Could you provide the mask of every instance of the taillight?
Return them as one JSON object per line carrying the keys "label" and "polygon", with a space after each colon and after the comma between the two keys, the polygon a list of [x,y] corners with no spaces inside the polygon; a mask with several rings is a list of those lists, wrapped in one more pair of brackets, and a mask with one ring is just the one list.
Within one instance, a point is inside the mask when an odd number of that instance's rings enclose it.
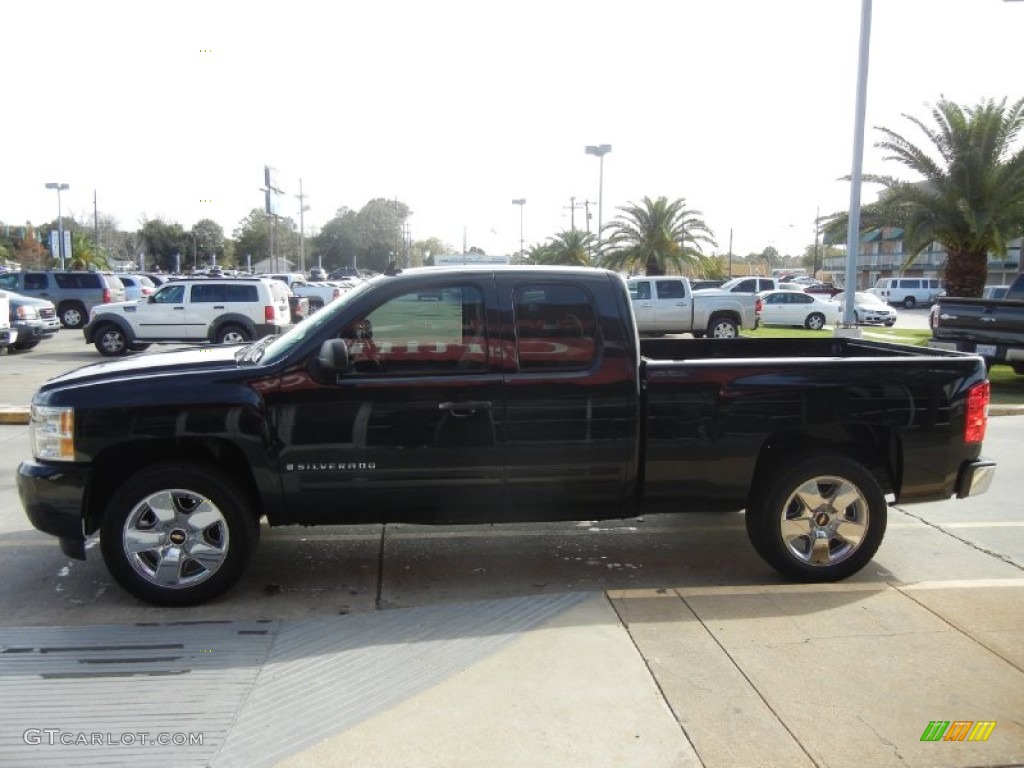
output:
{"label": "taillight", "polygon": [[276,319],[276,311],[274,306],[269,305],[264,307],[264,311],[265,323],[269,324],[273,324]]}
{"label": "taillight", "polygon": [[762,298],[758,295],[755,302],[755,313],[763,313],[763,302]]}
{"label": "taillight", "polygon": [[109,288],[104,288],[103,294],[102,303],[111,303],[112,299],[111,293]]}
{"label": "taillight", "polygon": [[967,406],[964,430],[964,442],[968,444],[982,443],[985,435],[990,397],[990,385],[988,380],[972,386],[967,395]]}

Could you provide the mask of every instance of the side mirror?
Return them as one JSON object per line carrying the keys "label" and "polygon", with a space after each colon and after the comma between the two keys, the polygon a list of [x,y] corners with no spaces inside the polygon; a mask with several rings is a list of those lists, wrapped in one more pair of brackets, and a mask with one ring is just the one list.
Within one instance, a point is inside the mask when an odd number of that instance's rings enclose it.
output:
{"label": "side mirror", "polygon": [[325,341],[322,345],[317,357],[318,365],[322,371],[335,375],[340,374],[348,370],[350,363],[348,346],[345,340],[336,338]]}

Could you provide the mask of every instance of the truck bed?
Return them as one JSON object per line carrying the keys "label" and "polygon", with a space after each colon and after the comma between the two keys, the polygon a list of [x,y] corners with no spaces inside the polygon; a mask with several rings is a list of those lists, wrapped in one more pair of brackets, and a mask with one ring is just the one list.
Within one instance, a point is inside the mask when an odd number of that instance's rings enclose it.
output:
{"label": "truck bed", "polygon": [[949,447],[965,427],[961,388],[985,380],[984,361],[962,353],[854,339],[828,338],[824,339],[744,339],[726,340],[654,339],[641,341],[646,388],[644,405],[646,422],[645,495],[649,498],[668,497],[681,481],[694,490],[693,496],[730,505],[755,485],[755,472],[766,453],[776,453],[780,465],[804,453],[852,447],[877,466],[885,491],[904,501],[947,498],[953,493],[962,456],[950,456]]}

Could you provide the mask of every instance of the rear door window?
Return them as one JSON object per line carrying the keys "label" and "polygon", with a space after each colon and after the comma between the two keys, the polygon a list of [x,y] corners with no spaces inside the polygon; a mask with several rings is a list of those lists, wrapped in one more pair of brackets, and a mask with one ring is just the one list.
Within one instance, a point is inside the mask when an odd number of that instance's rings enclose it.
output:
{"label": "rear door window", "polygon": [[685,289],[681,280],[661,280],[656,283],[658,295],[658,299],[677,299],[685,297]]}
{"label": "rear door window", "polygon": [[26,290],[45,290],[48,286],[47,273],[26,273],[24,277],[24,285]]}
{"label": "rear door window", "polygon": [[520,286],[514,292],[514,307],[517,341],[517,356],[519,371],[577,371],[589,369],[597,357],[596,317],[591,298],[581,287],[572,285],[539,283]]}

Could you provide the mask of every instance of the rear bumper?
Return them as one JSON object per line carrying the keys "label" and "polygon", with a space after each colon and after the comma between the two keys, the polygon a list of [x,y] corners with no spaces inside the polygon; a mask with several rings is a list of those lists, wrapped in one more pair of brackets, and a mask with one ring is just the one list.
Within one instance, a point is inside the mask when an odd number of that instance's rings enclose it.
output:
{"label": "rear bumper", "polygon": [[996,462],[983,459],[978,459],[963,463],[957,480],[956,491],[957,498],[965,498],[982,494],[988,490],[994,477],[996,466]]}
{"label": "rear bumper", "polygon": [[18,492],[27,516],[32,525],[40,531],[61,538],[61,548],[69,555],[73,552],[84,551],[82,544],[85,539],[83,520],[84,504],[88,467],[83,465],[66,465],[44,464],[30,459],[18,465],[17,476]]}
{"label": "rear bumper", "polygon": [[282,334],[294,327],[294,324],[279,325],[273,324],[255,324],[256,338],[262,338],[268,335],[277,335]]}

